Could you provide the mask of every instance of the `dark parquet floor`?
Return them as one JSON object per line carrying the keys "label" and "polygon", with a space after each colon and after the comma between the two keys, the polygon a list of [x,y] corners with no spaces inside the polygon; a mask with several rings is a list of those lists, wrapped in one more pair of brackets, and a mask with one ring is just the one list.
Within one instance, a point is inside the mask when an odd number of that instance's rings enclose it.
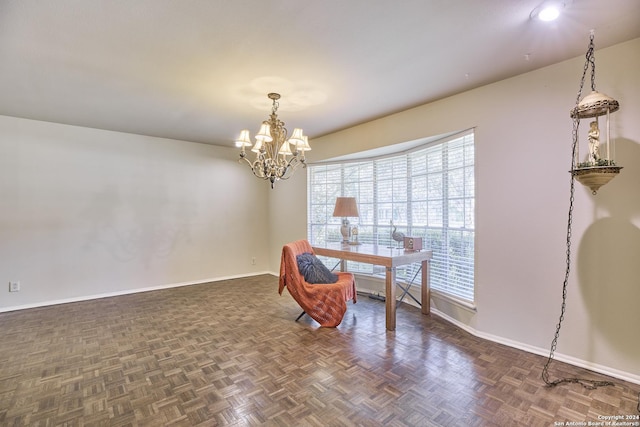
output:
{"label": "dark parquet floor", "polygon": [[[384,303],[361,296],[357,304],[350,304],[343,323],[336,329],[322,329],[306,316],[294,323],[301,310],[286,292],[281,298],[277,293],[277,278],[267,275],[12,312],[0,313],[0,426],[505,426],[552,426],[570,422],[597,422],[600,416],[636,416],[639,386],[614,379],[615,385],[590,391],[575,383],[547,389],[539,378],[545,358],[476,338],[435,316],[423,316],[418,309],[405,304],[399,306],[396,332],[385,332]],[[551,377],[577,375],[598,379],[608,378],[555,361],[550,370]]]}

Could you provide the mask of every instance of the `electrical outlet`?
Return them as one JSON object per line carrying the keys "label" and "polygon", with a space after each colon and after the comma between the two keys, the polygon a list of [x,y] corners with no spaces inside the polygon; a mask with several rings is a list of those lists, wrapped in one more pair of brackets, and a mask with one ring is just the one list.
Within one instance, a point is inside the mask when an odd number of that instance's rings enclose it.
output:
{"label": "electrical outlet", "polygon": [[21,287],[20,282],[9,282],[9,292],[16,292],[20,291]]}

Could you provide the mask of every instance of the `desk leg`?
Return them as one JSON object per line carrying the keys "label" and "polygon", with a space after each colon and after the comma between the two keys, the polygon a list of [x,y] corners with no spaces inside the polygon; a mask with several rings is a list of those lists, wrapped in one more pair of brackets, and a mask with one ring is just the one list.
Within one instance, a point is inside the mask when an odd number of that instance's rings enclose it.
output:
{"label": "desk leg", "polygon": [[423,314],[430,314],[430,295],[429,272],[429,266],[430,264],[428,260],[424,260],[422,263],[422,275],[421,298],[421,305]]}
{"label": "desk leg", "polygon": [[386,318],[386,329],[393,332],[396,328],[396,288],[395,284],[396,278],[396,268],[386,268],[385,292]]}

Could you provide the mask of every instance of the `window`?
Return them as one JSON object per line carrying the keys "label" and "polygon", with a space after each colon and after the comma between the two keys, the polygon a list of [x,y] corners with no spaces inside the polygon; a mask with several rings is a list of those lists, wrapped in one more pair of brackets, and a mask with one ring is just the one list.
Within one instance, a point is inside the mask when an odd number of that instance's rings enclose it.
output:
{"label": "window", "polygon": [[[408,236],[423,237],[423,246],[433,251],[430,282],[432,289],[470,302],[474,301],[474,229],[475,207],[474,164],[474,135],[472,130],[443,140],[436,141],[408,151],[380,157],[336,163],[308,165],[308,238],[312,244],[341,240],[340,229],[341,218],[332,217],[336,196],[357,197],[360,218],[350,218],[352,225],[358,227],[358,237],[361,242],[383,245],[398,245],[391,237],[394,228]],[[397,279],[409,282],[420,280],[419,263],[397,270]],[[384,276],[383,267],[349,262],[348,267],[351,272]]]}

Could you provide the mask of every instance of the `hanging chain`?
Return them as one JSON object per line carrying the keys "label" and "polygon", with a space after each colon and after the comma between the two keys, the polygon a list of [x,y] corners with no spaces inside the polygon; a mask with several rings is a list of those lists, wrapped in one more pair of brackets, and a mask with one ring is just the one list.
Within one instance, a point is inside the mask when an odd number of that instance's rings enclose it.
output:
{"label": "hanging chain", "polygon": [[[599,381],[577,378],[563,378],[550,381],[548,370],[553,359],[559,337],[561,327],[566,311],[567,290],[571,264],[571,240],[575,189],[574,166],[577,160],[575,159],[578,142],[578,131],[580,118],[576,115],[573,120],[572,139],[572,157],[570,191],[569,206],[566,237],[566,267],[562,290],[562,299],[561,310],[559,318],[551,345],[549,356],[542,370],[542,379],[549,388],[564,383],[577,383],[588,389],[594,389],[603,386],[610,386],[615,384],[609,381]],[[585,77],[590,65],[591,65],[591,88],[595,91],[595,63],[593,55],[594,45],[593,41],[594,35],[592,31],[581,82],[577,97],[576,106],[578,105],[584,85]]]}
{"label": "hanging chain", "polygon": [[[594,33],[592,29],[590,36],[590,41],[587,54],[586,55],[587,61],[591,66],[591,91],[595,91],[595,68],[594,45]],[[581,94],[582,88],[582,82],[578,98]],[[584,67],[586,68],[587,63]],[[584,81],[584,75],[583,78]]]}

